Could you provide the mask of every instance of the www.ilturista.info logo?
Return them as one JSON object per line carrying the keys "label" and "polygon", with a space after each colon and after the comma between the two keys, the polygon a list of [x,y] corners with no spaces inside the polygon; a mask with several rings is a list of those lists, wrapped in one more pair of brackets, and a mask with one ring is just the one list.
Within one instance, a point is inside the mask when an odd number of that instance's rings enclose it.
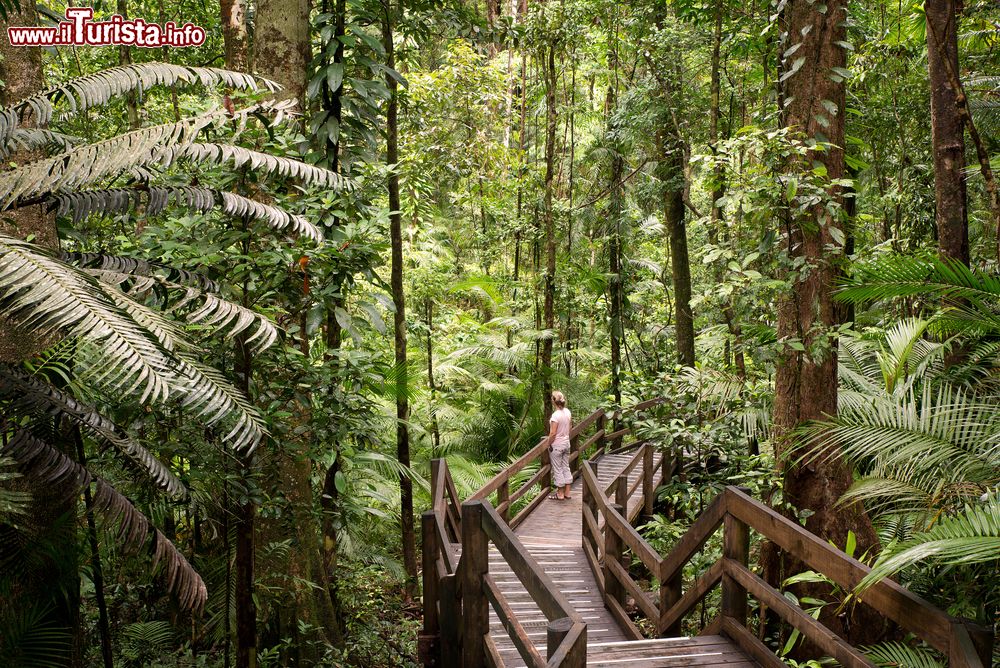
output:
{"label": "www.ilturista.info logo", "polygon": [[189,23],[179,26],[170,21],[163,25],[148,23],[142,19],[126,19],[119,15],[113,15],[108,21],[93,21],[93,9],[88,7],[72,7],[65,10],[66,20],[53,27],[37,27],[27,26],[6,28],[11,46],[40,46],[87,45],[94,46],[123,45],[145,48],[200,46],[204,43],[206,35],[205,28]]}

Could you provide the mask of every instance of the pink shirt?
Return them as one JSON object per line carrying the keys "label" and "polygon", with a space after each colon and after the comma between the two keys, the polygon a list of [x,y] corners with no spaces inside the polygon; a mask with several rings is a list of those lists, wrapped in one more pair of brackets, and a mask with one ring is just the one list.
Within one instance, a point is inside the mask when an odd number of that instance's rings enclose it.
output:
{"label": "pink shirt", "polygon": [[568,408],[559,408],[554,411],[550,419],[550,423],[556,423],[556,435],[553,443],[553,447],[570,446],[570,436],[572,420],[571,413]]}

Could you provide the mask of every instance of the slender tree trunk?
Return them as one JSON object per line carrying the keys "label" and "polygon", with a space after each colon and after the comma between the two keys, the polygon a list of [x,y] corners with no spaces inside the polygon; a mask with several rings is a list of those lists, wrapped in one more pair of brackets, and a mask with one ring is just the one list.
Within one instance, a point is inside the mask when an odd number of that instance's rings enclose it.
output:
{"label": "slender tree trunk", "polygon": [[224,43],[225,62],[228,69],[245,72],[250,70],[249,55],[249,41],[247,27],[246,5],[245,0],[220,0],[220,20]]}
{"label": "slender tree trunk", "polygon": [[[128,92],[125,97],[127,116],[130,130],[134,130],[140,128],[140,123],[137,102],[137,95],[133,92]],[[123,66],[132,64],[131,48],[127,45],[121,45],[118,47],[119,55],[119,65]],[[128,18],[128,0],[117,0],[117,14],[126,19]]]}
{"label": "slender tree trunk", "polygon": [[690,305],[692,290],[685,215],[684,192],[684,158],[682,144],[668,134],[665,140],[663,165],[664,189],[663,197],[664,217],[670,242],[672,287],[674,295],[675,326],[678,363],[693,368],[695,361],[693,314]]}
{"label": "slender tree trunk", "polygon": [[[544,302],[543,313],[545,329],[555,332],[556,245],[555,236],[555,220],[553,198],[555,170],[555,149],[557,122],[556,93],[555,44],[550,42],[543,53],[543,70],[545,82],[546,116],[544,203],[544,224],[545,246]],[[550,335],[543,340],[541,362],[543,382],[543,416],[547,417],[552,411],[551,395],[552,391],[551,379],[553,350],[553,339]]]}
{"label": "slender tree trunk", "polygon": [[[391,170],[387,182],[390,217],[391,267],[391,291],[395,307],[394,320],[394,335],[395,363],[398,375],[396,401],[397,458],[400,464],[408,468],[410,464],[410,449],[408,425],[409,409],[406,389],[408,385],[407,360],[407,341],[404,286],[403,282],[402,225],[400,201],[399,178],[396,166],[398,162],[398,92],[396,79],[387,74],[385,80],[390,93],[387,109],[387,138],[386,161]],[[412,482],[408,475],[401,473],[399,477],[401,500],[401,536],[404,567],[407,575],[406,596],[412,600],[417,594],[417,572],[413,507],[413,493]],[[387,1],[383,27],[383,39],[388,68],[395,68],[392,3]]]}
{"label": "slender tree trunk", "polygon": [[[234,506],[236,543],[235,548],[235,593],[234,602],[236,610],[236,668],[255,668],[257,664],[257,612],[254,594],[255,586],[255,561],[256,506],[252,501],[244,500]],[[239,387],[248,398],[252,396],[250,392],[253,360],[245,335],[237,335],[236,371]],[[241,458],[241,472],[245,484],[249,485],[253,479],[255,468],[255,455],[251,454]]]}
{"label": "slender tree trunk", "polygon": [[[791,291],[778,304],[778,356],[773,413],[773,440],[784,482],[784,500],[799,510],[812,511],[804,524],[810,532],[841,547],[846,544],[848,532],[855,533],[859,554],[877,546],[877,537],[862,504],[837,505],[852,481],[852,470],[840,456],[811,457],[808,450],[790,450],[799,444],[795,430],[807,421],[823,419],[837,413],[837,344],[832,332],[837,324],[832,292],[843,255],[830,229],[842,226],[842,220],[832,217],[827,207],[819,205],[800,219],[787,221],[784,233],[788,256],[805,261],[805,269],[797,272]],[[784,52],[798,44],[794,58],[805,57],[805,61],[786,79],[784,124],[808,137],[822,136],[832,146],[826,152],[813,152],[807,159],[823,163],[831,180],[844,178],[845,83],[835,70],[846,66],[846,49],[841,45],[846,38],[847,0],[830,0],[823,9],[804,0],[791,0],[784,15],[790,42],[781,46]],[[849,630],[832,610],[824,609],[821,618],[825,625],[855,641],[871,641],[881,630],[867,615],[864,606],[857,607]],[[786,554],[784,577],[805,569]],[[772,568],[778,561],[771,545],[764,563]],[[830,196],[842,201],[839,189],[831,185]],[[803,590],[822,593],[824,588],[808,585]]]}
{"label": "slender tree trunk", "polygon": [[440,438],[439,427],[436,412],[436,386],[434,376],[434,368],[433,361],[434,357],[433,342],[433,299],[427,298],[425,304],[425,310],[427,331],[426,344],[428,384],[430,392],[431,427],[434,451],[436,452],[440,446]]}
{"label": "slender tree trunk", "polygon": [[624,334],[623,309],[622,224],[624,194],[623,190],[624,160],[621,143],[614,139],[617,129],[612,122],[617,103],[618,67],[617,37],[613,33],[607,36],[611,45],[607,54],[607,66],[609,73],[609,82],[605,100],[606,135],[611,153],[608,191],[609,195],[609,217],[608,264],[609,270],[608,303],[611,373],[611,390],[616,406],[621,404],[622,341]]}
{"label": "slender tree trunk", "polygon": [[970,260],[967,207],[967,192],[964,174],[965,162],[964,128],[957,104],[959,92],[953,86],[948,70],[958,71],[956,0],[937,0],[926,3],[925,11],[927,23],[927,53],[930,84],[931,132],[933,151],[937,231],[940,255],[968,265]]}
{"label": "slender tree trunk", "polygon": [[[92,577],[96,602],[98,609],[98,625],[101,647],[101,655],[104,668],[114,668],[110,625],[106,601],[102,564],[94,510],[94,503],[89,483],[84,489],[84,497],[86,512],[88,541],[91,553]],[[74,427],[72,431],[76,447],[77,461],[86,468],[87,460],[82,436],[78,427]]]}

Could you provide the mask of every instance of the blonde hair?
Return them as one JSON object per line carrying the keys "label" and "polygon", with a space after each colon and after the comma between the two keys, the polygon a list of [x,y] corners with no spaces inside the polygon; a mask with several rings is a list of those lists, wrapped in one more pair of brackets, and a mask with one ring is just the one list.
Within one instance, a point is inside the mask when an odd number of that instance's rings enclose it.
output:
{"label": "blonde hair", "polygon": [[566,405],[566,399],[564,394],[560,391],[553,391],[551,395],[552,401],[560,408],[564,408]]}

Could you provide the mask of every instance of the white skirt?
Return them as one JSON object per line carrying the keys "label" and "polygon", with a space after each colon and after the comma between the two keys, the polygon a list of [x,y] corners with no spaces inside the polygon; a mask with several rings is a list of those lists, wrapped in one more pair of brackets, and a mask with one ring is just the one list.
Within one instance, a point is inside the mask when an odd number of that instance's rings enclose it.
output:
{"label": "white skirt", "polygon": [[570,443],[564,445],[558,444],[552,446],[552,450],[550,454],[550,460],[553,484],[558,487],[572,484],[573,478],[569,465]]}

